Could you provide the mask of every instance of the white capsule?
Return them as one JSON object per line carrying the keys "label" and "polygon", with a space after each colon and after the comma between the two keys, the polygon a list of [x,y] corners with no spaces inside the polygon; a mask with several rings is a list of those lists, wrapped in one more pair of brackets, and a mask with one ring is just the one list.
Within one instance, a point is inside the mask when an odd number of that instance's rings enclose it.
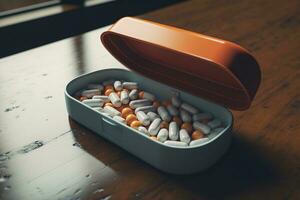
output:
{"label": "white capsule", "polygon": [[117,91],[121,91],[123,87],[121,81],[115,81],[114,84],[114,89]]}
{"label": "white capsule", "polygon": [[115,81],[111,79],[109,80],[103,81],[102,84],[103,86],[112,85],[114,82]]}
{"label": "white capsule", "polygon": [[103,109],[103,111],[110,115],[112,117],[116,116],[120,116],[121,114],[119,111],[114,108],[110,106],[105,106]]}
{"label": "white capsule", "polygon": [[150,120],[149,116],[144,113],[143,111],[140,111],[136,113],[137,119],[142,122],[142,123],[144,126],[148,126],[150,124]]}
{"label": "white capsule", "polygon": [[212,129],[208,126],[200,122],[197,121],[193,123],[193,127],[194,129],[202,131],[204,134],[209,134],[211,130]]}
{"label": "white capsule", "polygon": [[212,139],[221,133],[224,129],[224,127],[221,127],[211,130],[210,134],[208,136],[209,139]]}
{"label": "white capsule", "polygon": [[116,116],[113,117],[113,119],[121,123],[122,123],[126,124],[126,120],[125,119],[121,117],[116,115]]}
{"label": "white capsule", "polygon": [[122,86],[123,84],[123,88],[131,90],[133,89],[137,89],[138,88],[138,84],[135,82],[123,82]]}
{"label": "white capsule", "polygon": [[147,114],[149,117],[151,122],[155,120],[156,118],[160,118],[159,117],[156,113],[152,112],[148,112]]}
{"label": "white capsule", "polygon": [[139,126],[138,128],[138,132],[139,131],[144,134],[149,135],[149,133],[147,129],[143,126]]}
{"label": "white capsule", "polygon": [[131,90],[129,94],[129,98],[132,100],[134,100],[138,98],[138,90],[136,89],[132,89],[134,90]]}
{"label": "white capsule", "polygon": [[198,114],[194,114],[193,117],[193,121],[198,121],[207,120],[211,120],[213,118],[212,114],[208,113],[196,113]]}
{"label": "white capsule", "polygon": [[153,136],[157,135],[158,132],[160,128],[161,119],[159,118],[158,118],[154,120],[150,125],[148,129],[149,134]]}
{"label": "white capsule", "polygon": [[104,87],[103,86],[102,84],[88,84],[87,88],[90,89],[100,89],[98,90],[102,91]]}
{"label": "white capsule", "polygon": [[210,140],[207,138],[202,138],[200,139],[199,139],[191,141],[189,145],[192,146],[194,146],[205,143],[206,142]]}
{"label": "white capsule", "polygon": [[181,108],[187,111],[192,114],[195,114],[199,112],[198,109],[186,103],[182,103],[181,106]]}
{"label": "white capsule", "polygon": [[140,112],[138,111],[142,111],[146,113],[147,115],[148,112],[155,111],[155,107],[153,106],[142,106],[144,107],[139,107],[135,109],[135,113]]}
{"label": "white capsule", "polygon": [[98,99],[85,99],[87,100],[83,100],[82,103],[91,107],[99,107],[103,106],[104,102],[102,100]]}
{"label": "white capsule", "polygon": [[144,99],[148,99],[152,101],[156,100],[155,99],[155,96],[153,94],[146,92],[143,91],[142,93],[142,97],[140,98]]}
{"label": "white capsule", "polygon": [[129,103],[130,108],[135,109],[139,107],[141,107],[148,106],[152,104],[150,100],[146,99],[140,99],[138,100],[134,100]]}
{"label": "white capsule", "polygon": [[181,142],[184,142],[188,144],[189,143],[191,139],[186,129],[181,129],[179,132],[179,137]]}
{"label": "white capsule", "polygon": [[83,96],[89,98],[90,98],[96,95],[100,95],[100,90],[98,89],[88,89],[90,90],[85,90],[81,92],[81,96]]}
{"label": "white capsule", "polygon": [[157,135],[157,139],[161,142],[165,142],[168,138],[169,133],[167,129],[163,128],[162,130],[161,128]]}
{"label": "white capsule", "polygon": [[170,114],[170,115],[174,116],[178,116],[179,112],[177,108],[176,107],[172,105],[168,105],[167,108],[167,109]]}
{"label": "white capsule", "polygon": [[178,134],[179,130],[178,132],[178,127],[177,123],[173,121],[173,123],[172,121],[169,125],[169,139],[172,140],[178,140],[179,132]]}
{"label": "white capsule", "polygon": [[176,107],[180,107],[181,103],[181,101],[178,96],[172,96],[171,101],[173,106],[174,105]]}
{"label": "white capsule", "polygon": [[99,99],[106,103],[110,102],[110,100],[108,96],[100,95],[96,95],[95,97],[94,95],[92,99]]}
{"label": "white capsule", "polygon": [[122,104],[120,99],[118,95],[116,94],[118,93],[113,92],[111,94],[110,92],[109,98],[112,104],[116,107],[120,107]]}
{"label": "white capsule", "polygon": [[222,124],[222,123],[219,119],[215,119],[211,121],[206,124],[213,129],[220,127]]}
{"label": "white capsule", "polygon": [[181,108],[180,112],[180,116],[182,121],[185,122],[191,122],[192,120],[192,119],[189,113],[185,110],[182,110]]}
{"label": "white capsule", "polygon": [[121,91],[120,95],[120,99],[123,105],[124,104],[128,104],[130,99],[129,98],[128,92],[126,90],[122,90],[124,91]]}
{"label": "white capsule", "polygon": [[170,115],[164,106],[159,106],[157,110],[157,112],[161,118],[163,120],[167,122],[169,122],[171,120],[171,116]]}
{"label": "white capsule", "polygon": [[187,143],[179,141],[176,141],[168,140],[164,142],[164,144],[175,147],[184,147],[188,146]]}

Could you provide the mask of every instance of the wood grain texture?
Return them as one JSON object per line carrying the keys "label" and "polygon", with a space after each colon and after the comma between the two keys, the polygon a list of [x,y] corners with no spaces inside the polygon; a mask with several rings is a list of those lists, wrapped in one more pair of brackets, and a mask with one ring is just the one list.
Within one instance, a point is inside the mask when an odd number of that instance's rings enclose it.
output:
{"label": "wood grain texture", "polygon": [[238,43],[252,52],[261,66],[263,78],[261,86],[250,109],[242,112],[233,112],[235,121],[233,142],[227,154],[213,167],[202,173],[186,176],[176,176],[162,173],[79,125],[67,116],[63,93],[66,83],[78,75],[100,69],[115,67],[123,67],[100,45],[99,36],[107,27],[18,54],[0,60],[0,194],[2,199],[97,199],[101,198],[122,199],[300,199],[300,76],[300,1],[206,1],[189,1],[178,4],[140,16],[142,18],[180,27]]}

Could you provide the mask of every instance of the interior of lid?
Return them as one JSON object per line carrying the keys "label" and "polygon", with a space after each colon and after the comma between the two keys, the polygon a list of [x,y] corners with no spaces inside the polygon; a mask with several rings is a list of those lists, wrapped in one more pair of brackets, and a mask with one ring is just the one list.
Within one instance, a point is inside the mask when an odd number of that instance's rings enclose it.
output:
{"label": "interior of lid", "polygon": [[[215,102],[236,110],[243,110],[249,107],[254,94],[249,94],[247,90],[238,78],[233,75],[231,71],[211,61],[204,59],[200,59],[196,56],[190,55],[160,46],[142,41],[112,32],[106,32],[101,38],[103,43],[113,56],[119,60],[123,64],[134,71],[150,78],[182,90]],[[247,74],[242,79],[247,82]],[[243,59],[243,56],[239,55],[239,59]],[[246,84],[251,88],[251,84]],[[257,88],[252,90],[249,91],[256,91]],[[237,60],[233,60],[232,62],[237,62]],[[235,70],[234,66],[232,70]],[[259,87],[254,85],[254,87]]]}

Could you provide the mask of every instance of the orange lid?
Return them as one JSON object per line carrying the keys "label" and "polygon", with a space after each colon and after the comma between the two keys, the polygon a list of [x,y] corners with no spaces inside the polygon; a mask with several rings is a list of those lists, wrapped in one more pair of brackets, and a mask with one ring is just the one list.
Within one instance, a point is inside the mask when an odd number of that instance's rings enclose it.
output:
{"label": "orange lid", "polygon": [[234,43],[188,31],[181,29],[131,17],[124,17],[117,22],[107,31],[101,34],[101,39],[102,43],[111,54],[123,64],[134,71],[150,78],[190,93],[207,99],[235,110],[245,110],[249,107],[254,97],[260,83],[261,75],[258,63],[248,51]]}

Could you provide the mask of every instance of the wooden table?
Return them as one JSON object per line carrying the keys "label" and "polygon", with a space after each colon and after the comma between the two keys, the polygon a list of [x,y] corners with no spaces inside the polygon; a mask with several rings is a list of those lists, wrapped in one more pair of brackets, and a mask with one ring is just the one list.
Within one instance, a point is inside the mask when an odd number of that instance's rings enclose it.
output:
{"label": "wooden table", "polygon": [[107,27],[1,59],[0,64],[0,191],[1,199],[110,199],[283,199],[300,199],[300,26],[300,1],[207,1],[186,1],[139,17],[180,27],[236,42],[250,50],[260,63],[263,75],[262,84],[250,109],[242,112],[233,111],[235,121],[233,141],[230,150],[215,166],[204,172],[188,176],[176,176],[163,173],[153,168],[78,124],[67,116],[64,99],[64,90],[68,81],[81,74],[105,68],[118,67],[124,68],[100,45],[99,36]]}

